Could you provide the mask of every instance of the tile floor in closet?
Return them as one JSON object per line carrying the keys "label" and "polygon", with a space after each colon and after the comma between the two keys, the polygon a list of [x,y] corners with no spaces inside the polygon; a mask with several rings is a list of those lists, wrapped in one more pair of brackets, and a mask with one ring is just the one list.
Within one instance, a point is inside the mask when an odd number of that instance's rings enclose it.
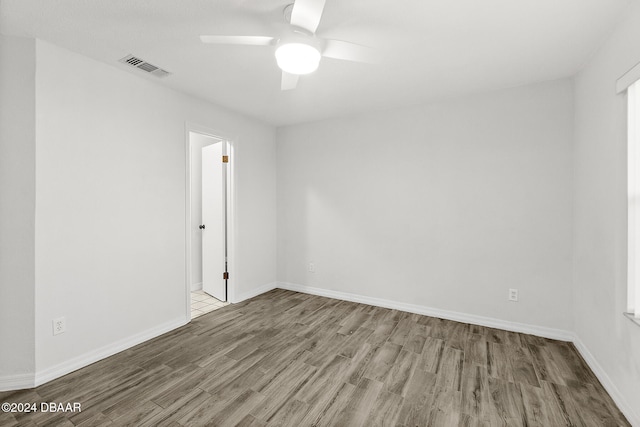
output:
{"label": "tile floor in closet", "polygon": [[223,307],[229,304],[228,302],[223,302],[207,294],[202,290],[201,290],[191,292],[191,318],[193,319],[202,315],[218,309]]}

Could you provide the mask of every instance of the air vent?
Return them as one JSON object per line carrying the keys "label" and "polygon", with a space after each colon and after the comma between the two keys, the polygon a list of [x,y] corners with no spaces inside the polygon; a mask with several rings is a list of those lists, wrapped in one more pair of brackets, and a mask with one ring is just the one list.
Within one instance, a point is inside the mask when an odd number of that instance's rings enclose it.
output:
{"label": "air vent", "polygon": [[137,68],[155,76],[161,78],[171,74],[171,73],[132,55],[128,55],[118,61],[131,66]]}

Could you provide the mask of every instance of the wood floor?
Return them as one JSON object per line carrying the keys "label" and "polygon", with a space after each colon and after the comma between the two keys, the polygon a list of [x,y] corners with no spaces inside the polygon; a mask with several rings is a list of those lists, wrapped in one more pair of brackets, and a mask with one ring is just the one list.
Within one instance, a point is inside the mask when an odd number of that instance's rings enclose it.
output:
{"label": "wood floor", "polygon": [[349,426],[625,426],[629,425],[572,345],[568,343],[359,304],[276,289],[259,297],[203,315],[184,327],[31,390],[0,393],[0,402],[81,402],[82,413],[0,414],[0,425],[119,426]]}

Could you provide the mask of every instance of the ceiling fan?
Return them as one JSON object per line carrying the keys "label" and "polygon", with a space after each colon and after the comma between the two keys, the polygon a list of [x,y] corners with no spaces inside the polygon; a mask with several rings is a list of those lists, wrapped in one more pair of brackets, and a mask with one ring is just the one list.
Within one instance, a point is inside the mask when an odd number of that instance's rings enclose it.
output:
{"label": "ceiling fan", "polygon": [[309,74],[318,68],[321,57],[369,63],[377,62],[372,48],[340,40],[318,38],[315,34],[321,19],[326,0],[295,0],[295,2],[286,6],[283,11],[285,19],[290,24],[287,32],[279,36],[240,36],[218,35],[201,35],[200,38],[203,43],[242,45],[274,46],[277,65],[282,69],[281,90],[290,90],[295,88],[300,75]]}

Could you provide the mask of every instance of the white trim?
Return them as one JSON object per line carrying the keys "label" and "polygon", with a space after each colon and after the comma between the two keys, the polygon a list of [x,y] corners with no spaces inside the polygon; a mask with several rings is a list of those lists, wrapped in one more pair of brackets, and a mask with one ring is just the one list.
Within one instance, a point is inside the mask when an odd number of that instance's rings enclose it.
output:
{"label": "white trim", "polygon": [[630,405],[628,403],[625,398],[605,371],[578,336],[574,335],[573,343],[579,352],[613,400],[620,410],[625,416],[632,426],[640,426],[640,413],[636,412],[634,408]]}
{"label": "white trim", "polygon": [[[0,391],[6,391],[33,388],[77,370],[108,357],[185,325],[191,321],[190,310],[187,316],[176,319],[135,335],[79,356],[44,370],[33,373],[10,375],[0,377]],[[231,301],[237,303],[275,289],[277,282],[271,282],[247,292],[240,294],[238,299]]]}
{"label": "white trim", "polygon": [[630,86],[637,81],[640,80],[640,63],[638,63],[629,70],[616,81],[616,93],[618,94],[626,90]]}
{"label": "white trim", "polygon": [[237,233],[235,212],[236,190],[236,185],[235,168],[236,162],[235,145],[237,138],[232,139],[226,139],[226,147],[229,158],[227,165],[227,189],[226,193],[227,201],[227,270],[229,274],[229,279],[227,279],[227,300],[230,302],[234,301],[235,295],[236,272],[235,268],[236,254],[236,241]]}
{"label": "white trim", "polygon": [[[284,282],[272,282],[239,295],[238,299],[231,302],[238,303],[277,288],[377,306],[473,324],[573,342],[576,348],[621,411],[633,426],[640,426],[640,416],[627,401],[603,368],[576,334],[568,331],[525,324],[509,322],[503,320],[479,316],[371,297]],[[125,350],[187,324],[192,319],[188,318],[180,318],[85,354],[39,372],[4,376],[0,378],[0,391],[7,391],[31,388],[38,386]]]}
{"label": "white trim", "polygon": [[236,198],[235,175],[235,152],[234,148],[237,137],[195,123],[185,122],[185,290],[184,305],[185,315],[189,320],[191,316],[191,303],[190,294],[192,290],[191,279],[191,208],[191,149],[190,132],[202,134],[222,141],[226,148],[229,158],[227,165],[227,268],[229,275],[227,282],[227,300],[233,303],[235,296],[235,258],[236,252],[235,245],[236,231],[235,226],[236,222],[234,205]]}
{"label": "white trim", "polygon": [[197,282],[199,283],[192,283],[190,289],[191,287],[191,292],[198,291],[198,290],[202,290],[203,287],[201,286],[203,285],[202,282]]}
{"label": "white trim", "polygon": [[33,388],[35,384],[35,375],[32,371],[32,373],[9,375],[0,377],[0,392]]}
{"label": "white trim", "polygon": [[192,257],[191,242],[191,193],[192,189],[191,182],[191,143],[190,132],[193,126],[185,122],[185,209],[185,288],[186,290],[184,298],[184,312],[190,314],[191,306],[190,290],[191,276],[191,261]]}
{"label": "white trim", "polygon": [[627,142],[627,305],[626,310],[640,320],[640,261],[638,257],[640,253],[640,171],[638,165],[640,158],[640,124],[637,119],[640,114],[640,83],[634,83],[628,89],[627,99],[628,103],[627,114],[628,137]]}
{"label": "white trim", "polygon": [[232,303],[238,303],[243,301],[257,296],[270,291],[279,287],[277,282],[272,282],[263,285],[257,288],[255,288],[247,292],[242,293],[236,295],[236,299],[231,300]]}
{"label": "white trim", "polygon": [[450,320],[534,335],[552,339],[573,342],[579,352],[618,407],[633,426],[640,426],[640,416],[626,400],[622,394],[581,340],[574,332],[526,324],[510,322],[498,319],[468,314],[412,304],[404,303],[383,299],[336,291],[284,282],[278,282],[277,287],[283,289],[326,297],[372,305]]}
{"label": "white trim", "polygon": [[82,368],[139,344],[154,338],[187,324],[190,320],[190,314],[188,318],[182,317],[147,330],[127,338],[118,341],[93,351],[88,352],[84,354],[49,368],[36,372],[35,377],[34,386],[38,386],[55,379]]}
{"label": "white trim", "polygon": [[312,287],[283,282],[278,282],[278,288],[343,300],[361,303],[419,314],[428,316],[500,329],[539,336],[547,338],[565,341],[572,341],[574,337],[574,333],[569,331],[533,325],[513,322],[487,317],[439,309],[431,307],[399,302],[390,300]]}

